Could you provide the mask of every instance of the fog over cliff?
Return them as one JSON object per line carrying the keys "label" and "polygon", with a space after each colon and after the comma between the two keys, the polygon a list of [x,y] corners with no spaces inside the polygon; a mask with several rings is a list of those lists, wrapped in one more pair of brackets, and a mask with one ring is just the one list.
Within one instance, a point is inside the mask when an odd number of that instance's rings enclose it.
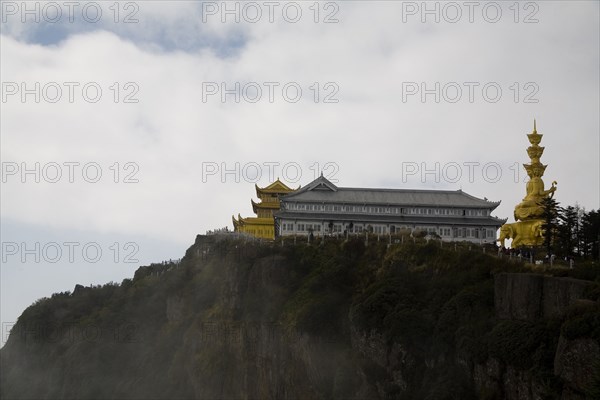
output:
{"label": "fog over cliff", "polygon": [[180,262],[155,264],[139,268],[132,279],[96,287],[77,286],[73,292],[59,293],[36,302],[21,315],[0,355],[2,364],[0,385],[2,398],[39,399],[75,398],[80,399],[325,399],[593,399],[600,395],[600,290],[598,267],[581,265],[575,270],[557,268],[533,272],[515,259],[498,258],[491,248],[409,238],[398,243],[361,238],[316,240],[312,244],[287,242],[267,243],[226,235],[199,236]]}

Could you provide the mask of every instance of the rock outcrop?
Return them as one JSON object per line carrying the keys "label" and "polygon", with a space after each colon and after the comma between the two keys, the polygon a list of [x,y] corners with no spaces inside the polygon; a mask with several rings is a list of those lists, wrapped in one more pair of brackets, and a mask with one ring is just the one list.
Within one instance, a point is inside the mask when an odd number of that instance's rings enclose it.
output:
{"label": "rock outcrop", "polygon": [[495,301],[496,315],[499,319],[534,320],[541,318],[561,317],[577,300],[582,298],[587,287],[594,284],[593,282],[569,278],[560,278],[538,274],[528,273],[500,273],[495,276]]}
{"label": "rock outcrop", "polygon": [[598,377],[600,365],[600,347],[599,343],[592,339],[588,338],[569,340],[562,335],[559,340],[554,361],[554,373],[567,384],[563,392],[572,398],[583,395],[590,392]]}

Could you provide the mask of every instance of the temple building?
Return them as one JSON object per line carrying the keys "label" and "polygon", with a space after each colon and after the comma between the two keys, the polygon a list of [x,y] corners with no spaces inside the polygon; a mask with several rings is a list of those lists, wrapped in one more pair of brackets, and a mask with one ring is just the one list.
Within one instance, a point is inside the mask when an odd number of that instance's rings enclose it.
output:
{"label": "temple building", "polygon": [[257,203],[251,200],[253,211],[258,217],[253,217],[243,218],[238,213],[238,219],[232,216],[234,231],[246,233],[259,238],[270,239],[275,239],[274,221],[273,212],[280,210],[280,197],[295,191],[277,179],[276,181],[264,188],[260,188],[255,184],[257,197],[261,200]]}
{"label": "temple building", "polygon": [[359,234],[366,231],[384,235],[405,232],[419,231],[438,235],[443,241],[469,241],[475,243],[492,243],[496,242],[498,228],[505,223],[507,219],[500,219],[490,214],[500,203],[474,197],[462,191],[397,189],[346,188],[338,187],[322,176],[301,189],[282,197],[280,211],[275,213],[275,224],[276,234],[283,236],[312,234],[316,236],[335,234]]}

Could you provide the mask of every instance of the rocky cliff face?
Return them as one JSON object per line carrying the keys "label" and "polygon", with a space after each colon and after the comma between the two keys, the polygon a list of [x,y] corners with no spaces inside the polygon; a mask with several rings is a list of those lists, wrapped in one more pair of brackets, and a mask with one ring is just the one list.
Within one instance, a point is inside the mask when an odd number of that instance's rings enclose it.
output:
{"label": "rocky cliff face", "polygon": [[315,243],[310,246],[275,245],[199,236],[179,265],[155,265],[140,268],[132,281],[57,295],[37,303],[24,312],[1,353],[2,371],[0,379],[2,398],[186,398],[209,399],[476,399],[591,399],[600,381],[596,360],[600,357],[595,329],[599,328],[597,303],[576,304],[594,283],[520,273],[504,274],[499,272],[522,267],[504,265],[501,261],[476,252],[440,248],[436,243],[412,243],[390,246],[377,242],[366,245],[361,241]]}
{"label": "rocky cliff face", "polygon": [[563,392],[563,398],[584,398],[583,393],[591,392],[597,378],[598,368],[600,361],[600,347],[597,341],[589,338],[583,338],[570,340],[561,335],[557,348],[554,363],[554,373],[562,379],[566,384]]}
{"label": "rocky cliff face", "polygon": [[569,278],[560,278],[530,273],[500,273],[495,276],[495,294],[496,316],[501,319],[534,320],[541,318],[551,318],[563,316],[569,308],[584,297],[584,293],[595,283],[588,281]]}
{"label": "rocky cliff face", "polygon": [[[553,376],[559,379],[549,388],[548,379],[533,369],[519,370],[509,363],[503,362],[493,357],[488,358],[485,362],[476,364],[473,375],[478,392],[482,394],[492,392],[503,394],[503,398],[516,400],[545,399],[551,393],[562,399],[581,399],[594,398],[598,393],[594,387],[597,383],[600,354],[597,340],[589,338],[579,338],[571,341],[561,334],[556,344],[552,343],[547,349],[547,353],[553,354]],[[500,320],[535,322],[554,319],[564,319],[566,314],[575,308],[586,309],[593,313],[597,312],[597,304],[584,299],[586,292],[594,287],[594,282],[569,278],[561,278],[529,273],[500,273],[495,275],[495,316]]]}

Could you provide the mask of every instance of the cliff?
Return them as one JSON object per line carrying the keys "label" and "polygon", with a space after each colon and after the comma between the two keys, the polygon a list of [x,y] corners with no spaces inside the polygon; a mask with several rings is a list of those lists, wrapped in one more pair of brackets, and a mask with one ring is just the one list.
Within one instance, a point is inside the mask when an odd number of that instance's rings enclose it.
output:
{"label": "cliff", "polygon": [[[439,242],[422,242],[390,245],[374,241],[352,240],[298,245],[251,242],[220,236],[199,236],[179,264],[140,266],[133,279],[93,288],[77,287],[73,293],[61,293],[37,302],[22,313],[1,353],[0,395],[4,398],[32,398],[261,399],[592,399],[600,394],[600,315],[598,282],[529,274],[521,264],[508,263],[475,250],[440,247]],[[593,266],[585,276],[598,276]]]}

